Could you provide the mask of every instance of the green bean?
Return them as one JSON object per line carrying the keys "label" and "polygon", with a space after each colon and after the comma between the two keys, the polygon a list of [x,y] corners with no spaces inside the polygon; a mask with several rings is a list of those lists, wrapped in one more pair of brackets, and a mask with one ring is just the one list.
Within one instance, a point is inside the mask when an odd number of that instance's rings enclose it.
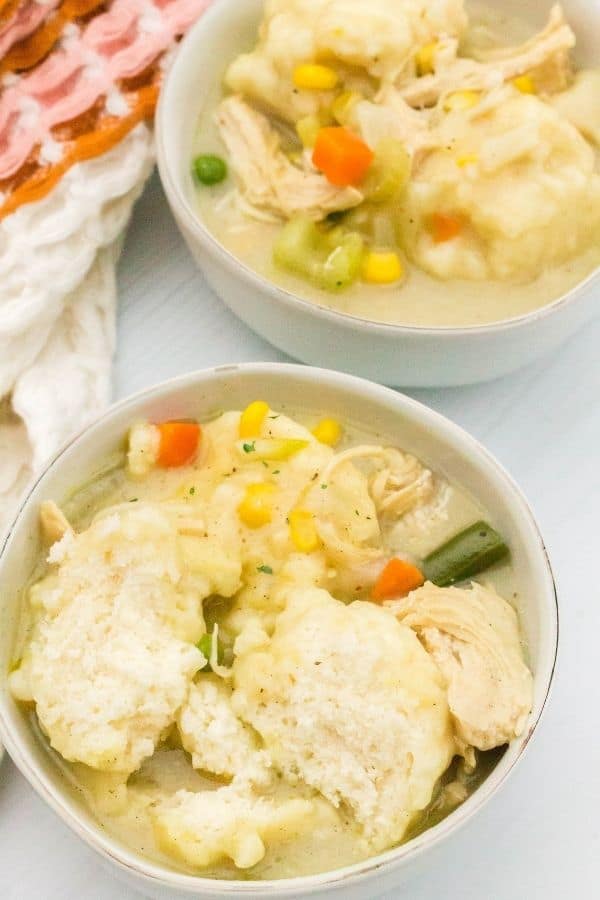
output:
{"label": "green bean", "polygon": [[428,580],[439,586],[447,586],[474,576],[508,555],[509,549],[500,535],[488,524],[482,521],[478,521],[453,537],[426,557],[423,562],[424,574]]}

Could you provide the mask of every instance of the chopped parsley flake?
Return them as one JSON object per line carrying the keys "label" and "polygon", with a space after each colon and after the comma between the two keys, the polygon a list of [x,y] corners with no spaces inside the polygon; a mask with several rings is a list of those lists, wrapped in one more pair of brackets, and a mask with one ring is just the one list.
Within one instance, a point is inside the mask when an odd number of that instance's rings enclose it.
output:
{"label": "chopped parsley flake", "polygon": [[244,443],[243,446],[243,451],[248,454],[252,452],[255,452],[255,441],[254,441],[250,443]]}
{"label": "chopped parsley flake", "polygon": [[266,565],[262,565],[257,567],[257,571],[261,572],[265,574],[271,575],[273,574],[273,570],[270,566]]}
{"label": "chopped parsley flake", "polygon": [[280,470],[275,470],[271,473],[274,475],[276,475],[280,474]]}
{"label": "chopped parsley flake", "polygon": [[194,495],[196,490],[195,486],[191,486],[193,487],[190,487],[189,492],[190,495]]}
{"label": "chopped parsley flake", "polygon": [[328,488],[328,485],[323,483],[322,485],[321,483],[321,489],[324,490]]}

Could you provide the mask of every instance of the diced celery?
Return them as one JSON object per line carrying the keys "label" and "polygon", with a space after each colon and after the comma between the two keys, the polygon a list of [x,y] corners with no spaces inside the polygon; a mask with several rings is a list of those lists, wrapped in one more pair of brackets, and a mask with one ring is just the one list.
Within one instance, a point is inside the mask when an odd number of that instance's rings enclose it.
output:
{"label": "diced celery", "polygon": [[296,130],[299,138],[302,144],[305,148],[310,148],[314,147],[318,133],[322,126],[322,123],[319,117],[315,115],[310,115],[302,118],[296,123]]}
{"label": "diced celery", "polygon": [[390,137],[381,139],[375,149],[375,157],[363,187],[369,200],[375,203],[383,203],[395,197],[406,185],[410,177],[412,160],[403,142]]}
{"label": "diced celery", "polygon": [[354,106],[363,99],[362,95],[356,91],[344,91],[336,97],[332,104],[331,110],[333,118],[341,125],[345,125],[349,123]]}
{"label": "diced celery", "polygon": [[326,258],[319,276],[320,286],[329,291],[339,290],[352,284],[359,274],[363,252],[363,240],[357,233],[347,232],[333,247],[330,253]]}
{"label": "diced celery", "polygon": [[363,240],[357,233],[347,231],[341,225],[329,230],[323,230],[305,216],[299,216],[292,219],[284,226],[277,239],[274,248],[274,259],[276,264],[298,274],[324,289],[330,291],[338,291],[350,285],[358,276],[362,260]]}

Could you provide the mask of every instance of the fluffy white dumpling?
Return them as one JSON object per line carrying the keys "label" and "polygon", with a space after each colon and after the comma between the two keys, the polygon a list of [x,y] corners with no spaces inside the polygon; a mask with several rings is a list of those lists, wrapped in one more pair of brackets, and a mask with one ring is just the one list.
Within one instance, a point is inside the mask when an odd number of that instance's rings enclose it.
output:
{"label": "fluffy white dumpling", "polygon": [[303,116],[314,113],[332,100],[333,92],[298,91],[293,84],[293,71],[298,64],[318,60],[338,62],[360,69],[374,78],[391,80],[403,69],[418,47],[443,34],[457,36],[465,28],[466,20],[462,0],[396,0],[392,3],[387,0],[267,0],[258,45],[253,52],[239,56],[228,69],[225,82],[230,89],[266,105],[285,120],[295,121]]}
{"label": "fluffy white dumpling", "polygon": [[572,123],[584,136],[598,148],[600,148],[600,68],[580,71],[575,77],[572,85],[565,91],[554,95],[551,101],[554,107]]}
{"label": "fluffy white dumpling", "polygon": [[352,810],[370,848],[378,851],[400,840],[415,814],[429,804],[435,783],[447,767],[456,750],[442,676],[411,630],[399,624],[389,612],[371,603],[356,602],[347,607],[319,588],[299,588],[290,590],[287,608],[279,617],[272,639],[264,646],[239,655],[234,666],[234,709],[260,733],[275,765],[292,781],[299,779],[319,791],[336,806],[342,803]]}
{"label": "fluffy white dumpling", "polygon": [[[600,231],[600,177],[595,170],[594,152],[577,130],[551,107],[534,96],[521,94],[510,86],[492,93],[470,109],[450,112],[442,118],[434,135],[439,147],[421,155],[413,169],[399,223],[399,235],[411,260],[438,278],[529,280],[587,248]],[[459,220],[463,229],[457,237],[436,242],[431,222],[439,213]]]}
{"label": "fluffy white dumpling", "polygon": [[195,868],[201,868],[231,859],[237,867],[243,869],[252,867],[264,857],[267,844],[290,839],[309,826],[314,812],[314,803],[300,798],[279,800],[258,795],[246,784],[235,781],[231,784],[212,791],[193,792],[182,790],[157,804],[153,810],[154,830],[159,848]]}
{"label": "fluffy white dumpling", "polygon": [[524,661],[517,616],[513,608],[492,589],[473,583],[469,589],[443,588],[428,583],[403,599],[390,604],[400,621],[414,629],[442,672],[448,686],[448,702],[456,723],[457,734],[464,744],[487,750],[508,742],[522,733],[532,706],[532,677]]}
{"label": "fluffy white dumpling", "polygon": [[206,662],[193,643],[204,631],[200,598],[182,591],[176,531],[168,517],[148,505],[102,518],[77,537],[70,533],[51,549],[51,557],[59,567],[31,590],[31,602],[39,614],[31,645],[27,649],[24,664],[15,674],[13,687],[20,698],[34,701],[40,723],[54,748],[66,759],[109,771],[133,772],[149,756],[185,700],[192,677]]}
{"label": "fluffy white dumpling", "polygon": [[178,716],[178,725],[183,747],[191,756],[193,766],[197,769],[219,775],[230,777],[249,769],[253,764],[259,767],[260,756],[258,750],[256,736],[252,730],[238,719],[231,705],[231,688],[218,677],[211,675],[203,675],[192,685],[187,699]]}

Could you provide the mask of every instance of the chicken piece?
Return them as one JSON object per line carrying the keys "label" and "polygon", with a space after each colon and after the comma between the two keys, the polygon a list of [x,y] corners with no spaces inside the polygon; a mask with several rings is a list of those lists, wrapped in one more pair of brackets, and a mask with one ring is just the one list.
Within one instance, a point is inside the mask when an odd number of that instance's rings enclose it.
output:
{"label": "chicken piece", "polygon": [[431,110],[418,110],[411,107],[405,102],[397,88],[389,84],[379,92],[375,102],[363,100],[356,103],[350,113],[350,122],[368,145],[375,148],[382,139],[393,138],[401,142],[416,162],[422,150],[437,147],[437,140],[430,127]]}
{"label": "chicken piece", "polygon": [[381,536],[376,507],[370,494],[368,477],[353,464],[354,450],[335,454],[324,468],[307,495],[305,506],[314,514],[316,527],[331,561],[346,568],[360,566],[382,557]]}
{"label": "chicken piece", "polygon": [[289,588],[286,608],[278,618],[274,634],[266,644],[239,654],[234,664],[234,709],[259,732],[274,763],[287,777],[319,790],[335,807],[343,803],[353,814],[367,847],[376,852],[399,842],[416,814],[429,804],[435,784],[456,752],[442,675],[410,629],[400,624],[388,611],[368,602],[340,603],[324,590],[304,587]]}
{"label": "chicken piece", "polygon": [[557,5],[552,8],[548,23],[542,31],[521,46],[486,53],[481,60],[457,57],[452,53],[442,53],[436,56],[436,72],[399,85],[400,96],[412,107],[434,106],[441,97],[458,90],[490,90],[525,73],[537,73],[536,81],[539,88],[549,92],[564,89],[570,70],[568,53],[576,43],[575,35],[565,20],[561,7]]}
{"label": "chicken piece", "polygon": [[397,519],[441,500],[445,483],[436,479],[431,471],[422,465],[416,457],[394,448],[389,448],[373,445],[360,445],[335,455],[320,476],[328,484],[337,469],[351,463],[358,470],[362,464],[368,476],[365,481],[374,506],[373,510],[379,518],[390,517]]}
{"label": "chicken piece", "polygon": [[436,483],[433,473],[422,465],[417,458],[394,448],[386,448],[384,452],[383,467],[371,477],[370,489],[379,515],[397,518],[419,507],[432,501],[436,492]]}
{"label": "chicken piece", "polygon": [[302,213],[317,221],[323,219],[329,212],[348,209],[361,203],[364,195],[354,187],[337,188],[312,167],[304,156],[302,168],[292,163],[281,150],[279,137],[266,116],[254,110],[239,97],[233,96],[221,102],[217,114],[217,120],[222,138],[227,148],[230,164],[236,176],[243,198],[250,206],[285,219],[297,213]]}
{"label": "chicken piece", "polygon": [[[595,171],[594,151],[568,121],[536,96],[522,94],[509,86],[502,86],[488,94],[470,109],[453,111],[443,116],[435,129],[440,147],[422,155],[413,172],[399,208],[398,235],[408,257],[419,267],[440,279],[499,280],[525,282],[585,251],[596,239],[600,226],[600,177]],[[454,234],[438,240],[433,225],[439,215],[450,216],[457,226]]]}
{"label": "chicken piece", "polygon": [[532,676],[524,661],[517,615],[513,608],[492,589],[473,583],[469,589],[440,588],[428,582],[405,598],[385,604],[394,612],[401,623],[414,629],[443,674],[448,686],[448,701],[455,723],[457,736],[464,747],[473,746],[483,751],[505,744],[523,733],[532,704]]}
{"label": "chicken piece", "polygon": [[177,791],[174,795],[155,804],[152,811],[157,846],[169,855],[174,855],[186,864],[195,868],[200,868],[231,859],[239,869],[251,868],[264,857],[267,845],[292,838],[312,825],[316,803],[301,798],[279,800],[259,795],[243,781],[235,780],[232,784],[212,791],[191,792],[186,790]]}
{"label": "chicken piece", "polygon": [[40,525],[43,537],[47,544],[51,545],[59,541],[68,533],[72,533],[73,529],[62,511],[54,501],[45,501],[41,504],[39,513]]}
{"label": "chicken piece", "polygon": [[258,749],[257,737],[250,728],[238,719],[231,705],[231,688],[220,679],[210,675],[203,675],[191,688],[186,702],[179,713],[177,721],[183,747],[191,755],[194,768],[230,778],[242,772],[247,772],[253,766],[259,771],[261,760]]}
{"label": "chicken piece", "polygon": [[301,63],[322,60],[328,65],[350,67],[354,83],[362,76],[368,90],[373,82],[392,82],[411,60],[415,49],[443,35],[460,36],[467,24],[463,0],[355,0],[270,0],[266,4],[258,45],[253,51],[237,58],[227,70],[226,87],[260,103],[285,121],[295,122],[304,116],[317,113],[330,105],[334,95],[333,91],[296,90],[293,79],[294,68]]}

